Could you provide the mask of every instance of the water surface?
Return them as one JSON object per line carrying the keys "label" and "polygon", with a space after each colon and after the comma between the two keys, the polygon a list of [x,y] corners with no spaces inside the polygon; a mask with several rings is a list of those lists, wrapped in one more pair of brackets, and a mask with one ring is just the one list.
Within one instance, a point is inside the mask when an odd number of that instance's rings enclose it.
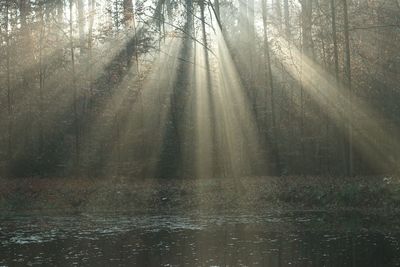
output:
{"label": "water surface", "polygon": [[118,215],[92,215],[56,216],[18,215],[0,217],[0,266],[28,266],[39,265],[44,266],[178,266],[382,266],[400,266],[400,233],[394,228],[375,227],[375,218],[355,214],[346,216],[334,214],[297,212],[288,214],[238,215],[142,215],[138,216]]}

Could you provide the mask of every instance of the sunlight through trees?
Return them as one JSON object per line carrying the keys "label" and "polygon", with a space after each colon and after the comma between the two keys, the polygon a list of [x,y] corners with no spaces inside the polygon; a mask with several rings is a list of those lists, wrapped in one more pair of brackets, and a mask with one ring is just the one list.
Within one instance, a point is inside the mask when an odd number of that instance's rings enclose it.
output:
{"label": "sunlight through trees", "polygon": [[352,176],[362,174],[397,173],[400,159],[399,122],[399,17],[400,9],[398,1],[295,0],[185,1],[78,0],[58,1],[34,0],[0,0],[0,173],[9,176],[86,175],[90,176],[129,175],[140,177],[234,177],[299,174],[328,174]]}

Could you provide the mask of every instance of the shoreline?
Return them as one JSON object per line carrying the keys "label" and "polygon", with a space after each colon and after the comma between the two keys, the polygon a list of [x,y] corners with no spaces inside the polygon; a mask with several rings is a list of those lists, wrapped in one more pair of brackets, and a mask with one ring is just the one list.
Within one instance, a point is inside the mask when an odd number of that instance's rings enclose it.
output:
{"label": "shoreline", "polygon": [[53,214],[60,212],[66,214],[104,213],[161,214],[197,213],[204,214],[256,214],[265,211],[312,211],[331,212],[352,211],[373,214],[389,215],[400,214],[400,183],[398,179],[385,177],[328,178],[324,177],[249,177],[238,179],[210,179],[188,180],[135,179],[126,177],[112,177],[107,179],[79,178],[28,178],[10,179],[0,178],[0,209],[1,213],[22,212],[49,213]]}

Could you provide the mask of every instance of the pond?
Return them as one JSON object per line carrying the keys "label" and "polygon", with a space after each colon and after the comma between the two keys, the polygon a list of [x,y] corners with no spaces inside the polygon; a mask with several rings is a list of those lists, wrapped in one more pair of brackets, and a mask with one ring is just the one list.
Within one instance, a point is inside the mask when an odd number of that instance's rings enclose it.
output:
{"label": "pond", "polygon": [[342,215],[319,212],[293,212],[256,215],[124,215],[97,214],[61,216],[17,215],[0,217],[0,266],[122,266],[311,266],[400,266],[400,231],[389,228],[375,227],[375,218],[353,214]]}

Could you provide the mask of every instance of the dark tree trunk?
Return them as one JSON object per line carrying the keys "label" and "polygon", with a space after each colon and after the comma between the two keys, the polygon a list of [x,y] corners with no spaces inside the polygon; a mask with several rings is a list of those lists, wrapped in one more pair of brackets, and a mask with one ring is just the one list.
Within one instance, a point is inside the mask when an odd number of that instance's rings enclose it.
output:
{"label": "dark tree trunk", "polygon": [[351,67],[351,58],[349,30],[348,5],[347,0],[343,0],[344,25],[345,49],[345,69],[344,67],[345,82],[348,92],[349,105],[347,106],[348,126],[347,125],[348,131],[348,137],[346,142],[347,168],[347,174],[352,177],[354,173],[353,158],[353,115],[352,100],[353,96],[352,90]]}
{"label": "dark tree trunk", "polygon": [[280,155],[278,145],[278,138],[276,120],[275,101],[275,97],[274,82],[272,72],[272,65],[271,61],[270,48],[268,36],[267,11],[266,0],[261,0],[262,8],[263,25],[264,45],[265,67],[265,71],[268,83],[268,86],[270,90],[270,97],[269,101],[271,108],[271,125],[272,129],[267,129],[267,131],[273,133],[268,136],[267,134],[268,141],[267,143],[271,145],[273,154],[276,171],[276,174],[279,175],[281,174],[281,168]]}

